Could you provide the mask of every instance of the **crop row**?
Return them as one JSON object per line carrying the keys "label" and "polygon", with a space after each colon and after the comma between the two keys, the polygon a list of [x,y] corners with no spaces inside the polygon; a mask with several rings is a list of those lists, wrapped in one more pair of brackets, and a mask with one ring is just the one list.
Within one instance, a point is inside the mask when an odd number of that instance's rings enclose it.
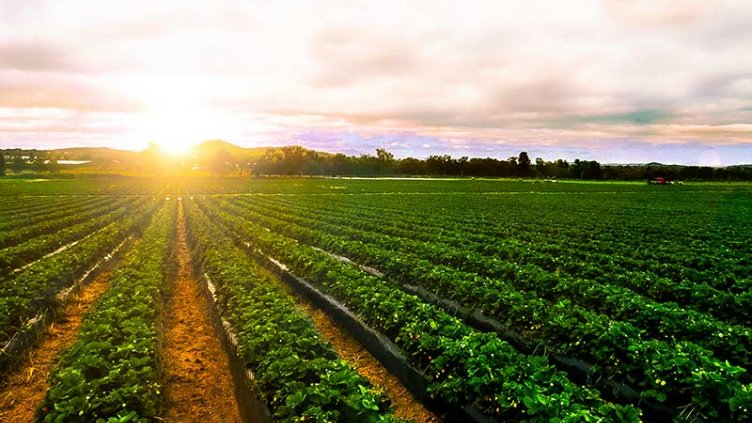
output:
{"label": "crop row", "polygon": [[159,381],[158,335],[157,324],[160,314],[162,290],[175,231],[175,200],[163,206],[143,233],[143,238],[136,243],[113,274],[108,291],[100,298],[94,309],[85,319],[80,328],[77,340],[73,346],[62,355],[59,365],[50,378],[50,388],[39,410],[40,416],[46,422],[92,422],[96,421],[139,422],[152,421],[159,409],[160,386]]}
{"label": "crop row", "polygon": [[39,208],[47,207],[56,202],[64,202],[64,200],[56,198],[52,199],[44,197],[29,197],[24,199],[24,201],[18,201],[15,199],[11,200],[7,197],[2,197],[0,200],[0,216],[6,217],[8,214],[12,214],[18,211],[27,211],[31,212]]}
{"label": "crop row", "polygon": [[64,228],[49,234],[35,237],[19,244],[0,250],[0,279],[6,279],[11,275],[11,271],[29,263],[68,244],[75,242],[113,222],[122,218],[136,210],[148,200],[144,199],[125,199],[115,201],[112,205],[113,210],[102,215]]}
{"label": "crop row", "polygon": [[[432,264],[447,266],[472,274],[508,282],[515,288],[554,303],[568,299],[590,311],[603,314],[615,320],[631,323],[642,331],[642,336],[647,339],[681,340],[692,341],[715,352],[719,358],[737,363],[752,363],[752,330],[746,327],[727,324],[703,313],[684,309],[673,303],[658,303],[645,298],[617,284],[600,283],[545,271],[533,263],[520,264],[513,260],[478,255],[461,247],[451,248],[445,244],[420,241],[384,235],[389,226],[387,222],[373,231],[356,230],[345,224],[335,225],[276,207],[265,206],[260,208],[252,202],[241,202],[245,211],[256,210],[257,215],[266,216],[277,223],[277,230],[289,229],[291,223],[312,231],[303,235],[307,241],[319,244],[333,245],[337,253],[346,255],[354,249],[360,249],[363,244],[375,250],[365,256],[357,257],[368,265],[383,267],[390,272],[402,273],[403,263],[391,264],[396,251],[404,259],[426,260]],[[749,298],[749,303],[739,302],[736,308],[728,307],[740,314],[752,306],[752,295],[732,297],[737,301]]]}
{"label": "crop row", "polygon": [[66,179],[53,179],[31,183],[26,180],[3,180],[0,186],[0,198],[12,200],[22,197],[24,201],[38,197],[47,198],[78,198],[89,196],[106,197],[140,195],[154,196],[166,192],[175,192],[176,185],[175,180],[171,180],[160,175],[152,177],[102,178],[90,178],[86,177]]}
{"label": "crop row", "polygon": [[[744,223],[745,207],[734,202],[728,205],[730,211],[720,208],[712,213],[700,207],[707,207],[707,201],[696,201],[696,196],[675,198],[670,203],[677,208],[657,217],[650,207],[628,207],[634,201],[655,201],[647,197],[635,200],[633,196],[613,198],[549,197],[543,200],[534,196],[505,198],[503,202],[476,196],[421,197],[419,203],[409,196],[396,197],[388,201],[374,204],[365,197],[356,201],[324,201],[302,197],[274,199],[289,206],[304,204],[331,211],[348,210],[366,220],[387,218],[396,227],[419,233],[421,228],[436,230],[428,236],[456,230],[467,236],[465,242],[476,240],[479,246],[495,249],[497,245],[484,243],[490,238],[505,241],[511,239],[524,243],[533,251],[543,246],[543,253],[557,252],[551,258],[564,254],[592,262],[591,256],[609,262],[613,261],[626,269],[637,271],[646,270],[675,281],[696,275],[702,278],[693,281],[704,282],[725,290],[727,283],[752,276],[750,247],[744,240],[752,234]],[[661,197],[659,205],[667,201]],[[420,222],[421,226],[415,227],[414,222]],[[685,273],[688,268],[696,272]],[[550,243],[554,249],[545,248]],[[724,275],[734,275],[731,280]]]}
{"label": "crop row", "polygon": [[13,213],[9,216],[0,221],[0,233],[15,231],[37,225],[46,221],[59,219],[90,209],[99,207],[108,202],[100,198],[88,198],[75,201],[68,200],[62,204],[57,202],[53,203],[41,210],[27,214],[22,211]]}
{"label": "crop row", "polygon": [[200,261],[202,270],[216,286],[222,306],[221,313],[237,329],[239,348],[246,366],[254,371],[257,384],[275,420],[280,421],[353,421],[370,422],[391,420],[391,413],[387,400],[371,388],[369,383],[349,365],[337,357],[330,345],[323,340],[309,319],[297,309],[294,301],[285,291],[278,281],[273,279],[232,242],[226,234],[190,202],[186,202],[188,228],[194,256]]}
{"label": "crop row", "polygon": [[748,396],[741,381],[744,369],[736,367],[715,358],[711,352],[691,343],[681,341],[673,343],[663,341],[643,339],[639,330],[628,323],[613,321],[602,315],[593,313],[567,300],[550,303],[540,298],[534,293],[521,292],[510,284],[497,279],[490,279],[443,266],[437,266],[423,259],[378,248],[355,241],[348,242],[328,235],[322,231],[309,230],[264,214],[256,213],[225,203],[222,208],[274,231],[286,234],[303,242],[309,242],[331,251],[344,252],[351,258],[370,261],[377,264],[391,279],[404,283],[421,285],[438,294],[478,308],[488,315],[522,331],[525,336],[539,341],[554,351],[562,353],[575,353],[604,367],[610,372],[639,385],[647,396],[676,405],[687,402],[709,416],[744,416],[742,405]]}
{"label": "crop row", "polygon": [[131,233],[146,224],[158,203],[151,200],[132,214],[105,227],[63,252],[40,260],[10,279],[0,281],[0,341],[4,342],[23,328],[26,321],[44,308],[55,304],[57,293],[83,275],[87,269],[99,261],[106,254],[112,250]]}
{"label": "crop row", "polygon": [[0,230],[4,230],[17,224],[21,221],[27,222],[26,224],[33,223],[42,216],[72,208],[83,206],[89,203],[99,200],[95,198],[86,198],[77,202],[72,202],[67,198],[56,198],[40,197],[38,198],[26,198],[22,201],[14,200],[0,206],[0,217],[2,217],[2,223],[0,223]]}
{"label": "crop row", "polygon": [[[498,263],[512,262],[532,264],[548,272],[591,280],[603,284],[618,285],[659,302],[676,301],[679,305],[712,314],[728,322],[751,325],[747,311],[752,305],[751,280],[752,257],[740,253],[717,264],[715,273],[708,269],[698,270],[654,258],[629,258],[623,254],[635,249],[627,245],[619,244],[620,251],[601,251],[603,242],[599,240],[587,243],[595,251],[588,251],[582,242],[568,240],[565,232],[557,232],[557,236],[535,233],[535,239],[519,239],[519,233],[524,232],[513,227],[505,227],[502,233],[478,233],[478,224],[463,225],[443,215],[438,219],[418,213],[397,213],[388,210],[366,211],[342,207],[323,208],[321,204],[283,199],[268,200],[257,196],[252,202],[315,219],[319,222],[327,222],[400,238],[399,243],[423,242],[423,248],[446,264],[489,276],[503,276],[497,270],[505,271]],[[718,252],[696,251],[699,257],[715,257]],[[734,267],[740,268],[738,274],[746,273],[746,279],[727,272]]]}
{"label": "crop row", "polygon": [[307,279],[354,311],[370,325],[391,339],[404,350],[412,366],[424,370],[430,381],[429,391],[442,401],[460,406],[472,403],[486,414],[502,420],[570,421],[602,418],[621,421],[638,421],[640,410],[627,406],[621,406],[603,401],[596,390],[581,388],[570,381],[564,373],[556,371],[545,356],[522,354],[495,335],[474,330],[444,311],[398,289],[379,278],[342,263],[317,250],[300,244],[285,236],[268,231],[252,222],[231,215],[209,202],[199,202],[213,217],[219,219],[243,240],[283,261],[296,274]]}
{"label": "crop row", "polygon": [[0,232],[0,248],[14,245],[32,238],[39,235],[50,233],[77,223],[83,222],[94,217],[101,215],[113,209],[111,200],[102,200],[91,204],[87,204],[81,207],[59,213],[57,212],[41,217],[39,221],[33,224],[25,224]]}

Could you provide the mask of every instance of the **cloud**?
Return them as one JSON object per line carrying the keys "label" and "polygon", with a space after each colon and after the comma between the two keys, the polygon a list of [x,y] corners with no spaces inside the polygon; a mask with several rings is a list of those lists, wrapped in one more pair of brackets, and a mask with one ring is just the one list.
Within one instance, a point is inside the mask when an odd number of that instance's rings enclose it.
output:
{"label": "cloud", "polygon": [[694,91],[695,96],[699,98],[716,99],[741,99],[752,98],[752,72],[731,72],[717,74],[706,77],[700,79]]}
{"label": "cloud", "polygon": [[374,78],[399,79],[421,69],[421,50],[415,45],[416,41],[391,32],[386,28],[351,28],[346,27],[333,29],[328,28],[314,35],[310,45],[310,53],[316,68],[311,78],[312,85],[319,87],[338,87],[349,86]]}
{"label": "cloud", "polygon": [[[751,37],[752,4],[741,0],[675,2],[667,0],[602,1],[485,1],[417,0],[413,2],[321,1],[236,2],[160,1],[135,0],[127,3],[60,2],[11,0],[4,4],[0,25],[0,108],[38,112],[23,115],[17,139],[28,137],[30,127],[66,140],[100,138],[111,145],[142,145],[132,140],[132,134],[144,134],[141,122],[167,115],[183,135],[201,126],[219,128],[218,135],[246,145],[301,140],[322,149],[367,153],[382,142],[404,151],[508,155],[508,149],[558,148],[567,152],[582,152],[627,142],[673,145],[692,142],[714,146],[741,145],[750,140],[749,116],[752,93],[752,57],[747,52]],[[5,125],[3,142],[12,142],[14,125]],[[211,117],[224,125],[202,125]],[[185,116],[172,116],[175,110],[185,111]]]}
{"label": "cloud", "polygon": [[76,76],[65,76],[41,74],[30,74],[4,71],[0,73],[0,108],[27,108],[31,109],[44,108],[51,108],[68,109],[84,111],[132,111],[137,109],[138,105],[121,94],[97,87]]}
{"label": "cloud", "polygon": [[623,124],[648,125],[667,120],[674,116],[674,113],[664,110],[656,110],[646,109],[628,112],[618,113],[592,115],[576,116],[564,119],[564,121],[569,121],[573,123],[590,123],[613,124]]}
{"label": "cloud", "polygon": [[25,71],[63,71],[75,68],[69,57],[69,53],[60,48],[49,43],[27,40],[10,40],[6,39],[0,43],[0,55],[3,59],[0,65],[1,69],[11,69]]}
{"label": "cloud", "polygon": [[608,0],[604,2],[606,11],[611,18],[623,24],[642,28],[656,26],[660,27],[667,26],[687,26],[695,24],[708,16],[714,10],[715,4],[700,0],[684,0],[679,6],[674,0]]}

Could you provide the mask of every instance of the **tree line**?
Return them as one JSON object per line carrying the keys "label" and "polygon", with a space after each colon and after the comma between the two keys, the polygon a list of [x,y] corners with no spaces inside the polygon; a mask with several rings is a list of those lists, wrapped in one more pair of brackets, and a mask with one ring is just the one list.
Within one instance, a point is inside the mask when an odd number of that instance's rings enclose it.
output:
{"label": "tree line", "polygon": [[[660,177],[670,180],[743,181],[752,181],[752,166],[707,167],[703,166],[664,165],[656,163],[641,165],[603,165],[596,161],[576,159],[570,162],[562,159],[547,161],[541,158],[531,159],[526,151],[506,159],[486,158],[453,157],[449,155],[432,155],[424,159],[409,157],[399,159],[383,148],[376,149],[375,154],[349,155],[324,153],[306,149],[300,146],[286,146],[277,148],[269,148],[259,156],[231,154],[228,150],[222,148],[209,152],[182,163],[168,160],[151,150],[139,153],[141,157],[139,171],[146,172],[168,172],[175,169],[197,169],[219,175],[290,176],[302,175],[325,176],[440,176],[463,177],[501,177],[596,180],[650,180]],[[61,168],[54,156],[44,151],[13,149],[0,152],[0,177],[11,172],[18,174],[28,171],[35,173],[59,173]],[[99,164],[108,171],[116,171],[116,168]]]}
{"label": "tree line", "polygon": [[52,158],[48,159],[46,154],[42,151],[38,152],[34,150],[23,150],[17,149],[15,150],[8,150],[4,151],[0,150],[0,176],[6,176],[9,170],[16,174],[26,171],[32,171],[38,173],[50,173],[54,174],[59,173],[60,168],[56,159]]}
{"label": "tree line", "polygon": [[342,154],[325,154],[305,149],[299,145],[268,150],[264,156],[249,165],[248,172],[258,176],[269,175],[318,175],[341,176],[440,176],[471,177],[503,177],[598,180],[641,180],[662,177],[673,180],[752,180],[752,166],[733,166],[721,168],[694,166],[651,164],[641,165],[602,165],[597,161],[576,159],[570,162],[562,159],[547,161],[537,157],[533,162],[525,151],[506,159],[486,158],[453,157],[449,155],[433,155],[423,159],[409,157],[398,159],[384,149],[377,149],[374,155],[349,156]]}

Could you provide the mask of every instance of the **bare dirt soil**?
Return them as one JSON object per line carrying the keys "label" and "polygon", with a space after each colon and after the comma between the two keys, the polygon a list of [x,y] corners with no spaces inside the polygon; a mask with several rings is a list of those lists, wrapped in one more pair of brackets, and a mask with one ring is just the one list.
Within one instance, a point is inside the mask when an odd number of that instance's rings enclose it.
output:
{"label": "bare dirt soil", "polygon": [[333,347],[336,352],[351,365],[376,388],[382,390],[391,401],[397,417],[417,422],[435,423],[440,422],[437,416],[427,409],[404,387],[397,377],[388,372],[377,359],[372,356],[365,348],[332,321],[326,313],[299,299],[298,307],[311,317],[318,330]]}
{"label": "bare dirt soil", "polygon": [[177,250],[178,272],[169,292],[167,303],[165,307],[164,334],[164,403],[162,419],[169,422],[241,422],[232,384],[229,359],[213,326],[208,310],[209,304],[207,299],[201,292],[199,282],[192,271],[190,251],[186,239],[184,215],[181,204],[178,213],[178,225]]}
{"label": "bare dirt soil", "polygon": [[48,378],[58,356],[73,345],[80,325],[84,316],[90,311],[95,302],[108,288],[111,272],[105,271],[96,276],[92,282],[84,286],[78,294],[71,297],[57,318],[47,329],[41,338],[15,370],[5,376],[0,384],[0,422],[9,422],[20,423],[33,421],[36,408],[42,400],[48,389]]}

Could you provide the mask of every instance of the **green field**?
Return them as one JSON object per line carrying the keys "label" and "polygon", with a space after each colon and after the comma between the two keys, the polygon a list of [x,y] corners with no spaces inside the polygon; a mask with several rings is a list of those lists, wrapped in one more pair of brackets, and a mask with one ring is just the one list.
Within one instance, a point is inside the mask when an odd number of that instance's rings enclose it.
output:
{"label": "green field", "polygon": [[[58,293],[74,284],[105,255],[120,247],[125,253],[115,261],[111,285],[82,324],[76,342],[55,365],[39,415],[49,421],[91,421],[106,417],[150,421],[161,416],[161,293],[175,276],[175,233],[184,224],[194,268],[216,286],[218,313],[238,335],[238,359],[256,375],[255,393],[275,421],[384,421],[404,419],[390,404],[390,398],[333,349],[294,298],[300,294],[290,276],[302,277],[315,291],[346,308],[362,324],[398,351],[405,371],[393,371],[416,397],[444,421],[456,421],[470,408],[480,421],[752,421],[752,183],[690,183],[680,186],[651,186],[643,183],[460,179],[232,178],[119,178],[0,181],[0,343],[5,348],[25,336],[35,338],[34,317],[62,306]],[[19,359],[12,354],[2,354],[0,371],[12,371]],[[423,380],[417,389],[408,382],[411,374]],[[31,341],[13,354],[36,348]]]}

